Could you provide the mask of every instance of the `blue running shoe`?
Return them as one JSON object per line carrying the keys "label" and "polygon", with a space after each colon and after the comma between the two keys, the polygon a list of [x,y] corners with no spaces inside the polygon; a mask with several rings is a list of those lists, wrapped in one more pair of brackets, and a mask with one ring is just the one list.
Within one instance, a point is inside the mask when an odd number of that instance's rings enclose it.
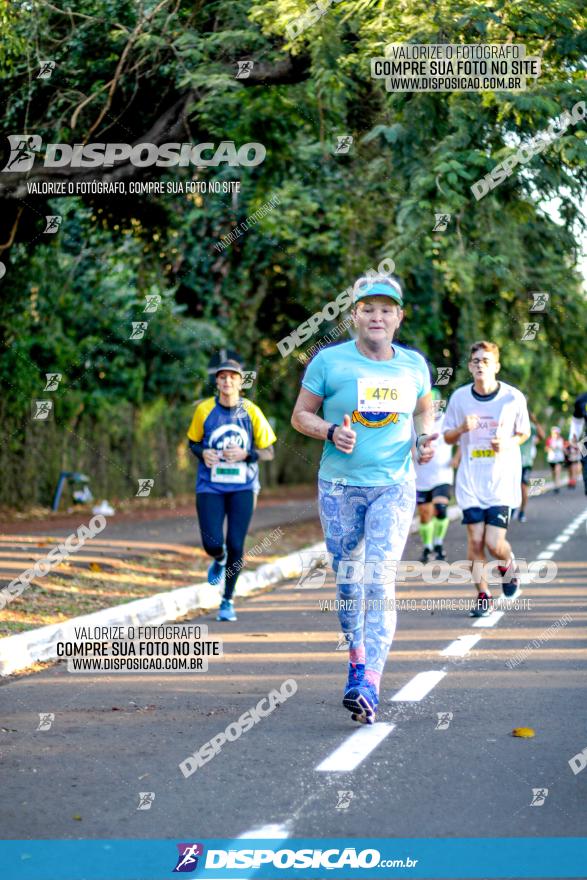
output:
{"label": "blue running shoe", "polygon": [[359,686],[352,688],[344,694],[343,703],[345,708],[351,711],[353,720],[368,724],[374,723],[379,701],[378,695],[374,686],[369,682],[362,682]]}
{"label": "blue running shoe", "polygon": [[216,618],[217,621],[224,621],[231,622],[237,620],[237,616],[234,610],[234,605],[232,600],[222,599],[219,611]]}
{"label": "blue running shoe", "polygon": [[350,690],[359,686],[362,682],[365,671],[365,664],[349,662],[348,677],[344,693],[346,694]]}
{"label": "blue running shoe", "polygon": [[213,586],[217,586],[222,583],[224,579],[227,558],[226,552],[221,560],[214,560],[208,568],[207,577],[208,583]]}

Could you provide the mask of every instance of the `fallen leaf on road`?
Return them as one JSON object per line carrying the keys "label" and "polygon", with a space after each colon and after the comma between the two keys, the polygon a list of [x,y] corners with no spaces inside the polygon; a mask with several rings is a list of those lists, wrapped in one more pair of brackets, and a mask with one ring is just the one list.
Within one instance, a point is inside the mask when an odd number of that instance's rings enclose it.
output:
{"label": "fallen leaf on road", "polygon": [[93,572],[100,572],[102,571],[102,567],[99,563],[93,562],[92,561],[89,565],[90,570]]}
{"label": "fallen leaf on road", "polygon": [[513,729],[512,734],[513,736],[518,737],[527,738],[531,738],[535,736],[535,732],[532,728],[526,727],[519,727]]}
{"label": "fallen leaf on road", "polygon": [[79,815],[77,814],[73,816],[72,815],[72,819],[77,821],[81,821],[82,819],[83,818]]}

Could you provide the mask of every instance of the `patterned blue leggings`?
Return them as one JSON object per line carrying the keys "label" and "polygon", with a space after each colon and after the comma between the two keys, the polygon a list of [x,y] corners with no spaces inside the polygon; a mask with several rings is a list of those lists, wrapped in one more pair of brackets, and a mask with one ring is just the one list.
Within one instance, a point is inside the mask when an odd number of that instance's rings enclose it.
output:
{"label": "patterned blue leggings", "polygon": [[[352,650],[365,646],[366,670],[372,670],[381,676],[395,632],[397,616],[395,605],[395,578],[397,566],[404,550],[415,509],[416,499],[415,481],[384,487],[345,486],[319,479],[319,500],[320,516],[328,552],[332,555],[332,565],[337,577],[337,594],[340,624]],[[341,561],[345,561],[340,577],[338,573]],[[366,563],[380,563],[378,569]],[[359,565],[353,566],[351,561],[358,561]]]}

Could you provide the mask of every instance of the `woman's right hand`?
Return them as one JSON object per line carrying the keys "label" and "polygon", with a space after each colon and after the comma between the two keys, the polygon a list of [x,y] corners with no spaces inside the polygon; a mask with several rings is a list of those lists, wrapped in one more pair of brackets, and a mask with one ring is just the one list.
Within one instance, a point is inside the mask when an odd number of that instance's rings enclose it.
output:
{"label": "woman's right hand", "polygon": [[344,417],[342,425],[336,427],[333,433],[333,441],[335,446],[338,450],[347,454],[352,454],[356,440],[356,432],[351,427],[351,421],[350,417],[347,413]]}
{"label": "woman's right hand", "polygon": [[220,459],[219,455],[217,451],[212,449],[205,449],[202,454],[204,462],[209,469],[215,464],[219,463]]}

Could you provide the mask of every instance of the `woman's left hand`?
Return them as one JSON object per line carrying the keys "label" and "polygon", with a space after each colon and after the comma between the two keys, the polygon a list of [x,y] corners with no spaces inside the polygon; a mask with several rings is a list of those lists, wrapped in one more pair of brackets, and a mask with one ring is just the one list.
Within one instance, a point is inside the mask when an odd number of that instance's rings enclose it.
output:
{"label": "woman's left hand", "polygon": [[232,447],[224,450],[223,451],[224,460],[228,462],[234,462],[243,461],[248,457],[248,452],[240,447]]}

